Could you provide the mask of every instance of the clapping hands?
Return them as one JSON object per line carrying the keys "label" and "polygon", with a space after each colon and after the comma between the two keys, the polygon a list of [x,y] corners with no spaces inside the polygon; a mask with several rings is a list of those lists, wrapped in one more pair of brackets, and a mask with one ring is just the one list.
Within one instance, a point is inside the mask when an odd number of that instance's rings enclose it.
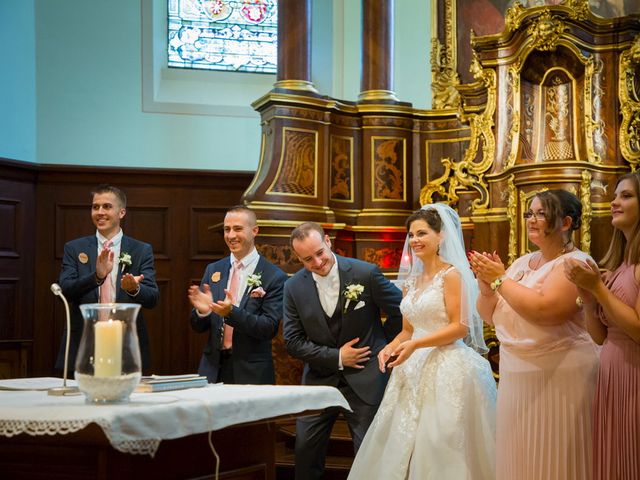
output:
{"label": "clapping hands", "polygon": [[209,285],[205,284],[202,291],[198,285],[193,285],[189,287],[188,292],[188,297],[191,304],[200,314],[204,315],[210,313],[211,309],[210,305],[212,304],[213,300]]}
{"label": "clapping hands", "polygon": [[596,300],[593,293],[602,281],[601,275],[597,265],[591,259],[587,259],[586,262],[573,258],[567,258],[564,262],[564,271],[568,280],[575,284],[578,288],[579,299],[586,305],[591,308],[595,308]]}
{"label": "clapping hands", "polygon": [[506,271],[505,267],[500,257],[496,252],[490,253],[484,252],[470,251],[468,254],[468,259],[472,270],[478,280],[480,290],[485,294],[491,292],[490,283],[504,275]]}
{"label": "clapping hands", "polygon": [[140,282],[144,279],[144,275],[135,276],[130,273],[125,273],[121,279],[121,288],[130,293],[131,294],[136,294],[140,287]]}
{"label": "clapping hands", "polygon": [[96,276],[100,279],[105,279],[111,272],[113,268],[114,264],[114,252],[108,249],[103,249],[96,259]]}
{"label": "clapping hands", "polygon": [[225,289],[224,291],[226,296],[223,300],[213,301],[213,297],[209,285],[204,284],[201,291],[200,286],[192,285],[188,290],[188,297],[191,304],[202,316],[212,312],[222,317],[226,317],[230,314],[234,304],[235,304],[235,298],[229,290]]}
{"label": "clapping hands", "polygon": [[597,265],[591,259],[587,259],[586,262],[578,260],[574,258],[567,258],[564,262],[564,268],[565,274],[570,281],[580,288],[589,291],[593,291],[601,281],[601,276]]}

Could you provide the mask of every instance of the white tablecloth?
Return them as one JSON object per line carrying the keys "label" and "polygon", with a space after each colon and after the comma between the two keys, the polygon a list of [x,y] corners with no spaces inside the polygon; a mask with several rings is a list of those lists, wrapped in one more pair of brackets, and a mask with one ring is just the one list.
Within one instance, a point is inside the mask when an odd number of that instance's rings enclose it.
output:
{"label": "white tablecloth", "polygon": [[161,441],[165,439],[173,439],[239,424],[335,406],[349,408],[348,403],[336,388],[320,386],[264,386],[242,385],[211,385],[202,388],[156,393],[132,394],[130,403],[117,405],[86,405],[84,396],[49,397],[46,391],[0,391],[0,435],[9,437],[23,433],[34,435],[66,434],[81,430],[91,423],[96,423],[101,427],[113,447],[122,452],[154,455]]}

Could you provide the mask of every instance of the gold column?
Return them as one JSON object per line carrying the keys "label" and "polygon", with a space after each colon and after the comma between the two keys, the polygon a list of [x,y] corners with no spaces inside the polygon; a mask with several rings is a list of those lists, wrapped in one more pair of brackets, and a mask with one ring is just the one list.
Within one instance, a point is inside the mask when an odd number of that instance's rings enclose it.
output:
{"label": "gold column", "polygon": [[394,64],[393,51],[394,0],[362,0],[362,56],[361,79],[361,90],[358,100],[362,102],[368,102],[384,100],[398,101],[393,89],[393,68]]}
{"label": "gold column", "polygon": [[278,0],[278,60],[277,81],[273,87],[290,90],[299,90],[317,93],[311,79],[311,0]]}

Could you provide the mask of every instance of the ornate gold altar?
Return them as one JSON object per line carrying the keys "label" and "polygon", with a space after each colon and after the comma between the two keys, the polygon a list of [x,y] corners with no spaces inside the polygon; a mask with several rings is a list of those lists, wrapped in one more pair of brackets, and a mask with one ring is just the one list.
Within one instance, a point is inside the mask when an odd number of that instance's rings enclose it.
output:
{"label": "ornate gold altar", "polygon": [[[458,0],[439,0],[433,14],[432,69],[433,110],[418,110],[396,99],[393,88],[392,26],[379,23],[392,18],[393,1],[363,0],[363,57],[362,90],[358,102],[348,102],[320,95],[312,86],[307,50],[298,55],[307,33],[285,36],[288,19],[284,18],[279,49],[297,51],[295,56],[282,54],[278,80],[273,90],[254,103],[262,118],[262,147],[258,171],[243,200],[258,212],[263,243],[259,250],[291,273],[299,268],[287,243],[291,228],[302,221],[313,220],[323,224],[334,238],[337,252],[376,263],[386,272],[396,272],[405,235],[403,223],[408,213],[422,204],[437,201],[449,203],[459,209],[468,248],[497,252],[510,262],[528,250],[522,214],[534,193],[547,188],[564,188],[576,193],[583,203],[583,224],[576,243],[599,260],[608,245],[610,226],[609,200],[617,176],[639,165],[640,153],[640,15],[603,19],[591,11],[587,0],[567,0],[559,5],[545,5],[526,8],[517,1],[505,12],[503,32],[479,37],[469,30],[470,46],[457,44],[464,4],[457,10]],[[296,20],[309,17],[309,0],[280,0],[283,8],[295,8]]]}

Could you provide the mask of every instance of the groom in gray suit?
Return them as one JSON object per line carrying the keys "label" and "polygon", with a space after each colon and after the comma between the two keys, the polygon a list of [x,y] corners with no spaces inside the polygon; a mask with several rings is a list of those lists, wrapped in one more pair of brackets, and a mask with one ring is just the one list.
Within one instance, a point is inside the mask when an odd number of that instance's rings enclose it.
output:
{"label": "groom in gray suit", "polygon": [[[402,296],[400,291],[372,264],[336,255],[331,251],[331,241],[320,225],[307,221],[292,231],[291,246],[304,267],[286,282],[284,290],[283,334],[288,353],[304,361],[303,385],[328,385],[337,387],[349,402],[352,412],[342,411],[347,421],[357,451],[381,401],[388,378],[388,372],[383,373],[378,369],[377,354],[401,330],[402,322],[399,306]],[[317,415],[297,419],[295,475],[297,480],[310,480],[323,478],[326,453],[332,427],[341,410],[334,408]],[[387,314],[386,322],[381,321],[380,309]]]}

